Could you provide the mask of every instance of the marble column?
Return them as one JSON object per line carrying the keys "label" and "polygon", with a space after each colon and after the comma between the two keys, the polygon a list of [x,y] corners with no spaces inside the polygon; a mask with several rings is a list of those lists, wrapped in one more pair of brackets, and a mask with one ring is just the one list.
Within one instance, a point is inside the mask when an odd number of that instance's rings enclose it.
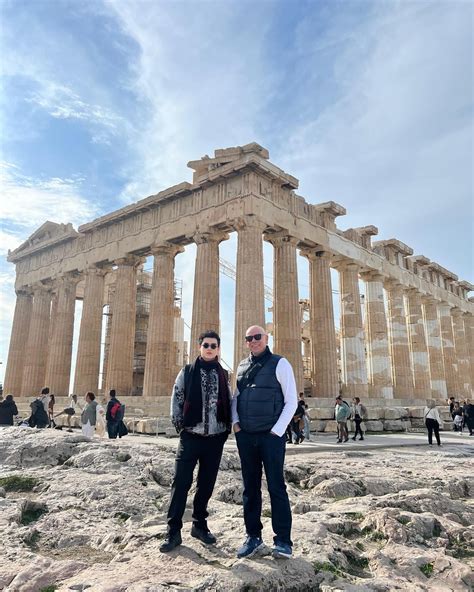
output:
{"label": "marble column", "polygon": [[407,316],[411,358],[413,371],[414,385],[414,397],[418,399],[425,399],[431,397],[430,369],[427,344],[423,319],[421,296],[420,292],[414,288],[407,290]]}
{"label": "marble column", "polygon": [[462,311],[458,308],[454,308],[451,310],[453,329],[458,378],[461,397],[470,398],[471,394],[470,371],[470,367],[467,349],[463,315]]}
{"label": "marble column", "polygon": [[471,399],[474,394],[474,315],[470,313],[464,313],[464,322],[466,341],[466,349],[467,355],[469,362],[469,373],[471,389]]}
{"label": "marble column", "polygon": [[393,387],[394,398],[413,398],[414,394],[414,385],[410,354],[407,323],[404,301],[403,289],[402,285],[394,281],[386,281],[385,285],[388,303],[388,326],[389,346],[391,354]]}
{"label": "marble column", "polygon": [[192,362],[199,353],[198,339],[200,334],[207,330],[220,331],[219,294],[219,242],[229,239],[226,233],[209,233],[197,233],[193,238],[197,246],[195,270],[190,352],[190,358]]}
{"label": "marble column", "polygon": [[148,398],[170,397],[174,380],[177,376],[172,376],[176,367],[174,340],[174,262],[176,254],[183,251],[182,247],[166,243],[152,248],[152,253],[154,257],[153,279],[150,302],[150,311],[147,334],[143,395]]}
{"label": "marble column", "polygon": [[349,397],[358,397],[362,398],[368,396],[367,366],[365,352],[365,340],[360,298],[359,281],[359,266],[349,261],[337,263],[340,281],[340,309],[341,314],[340,325],[340,339],[343,393]]}
{"label": "marble column", "polygon": [[335,330],[330,265],[332,257],[330,253],[321,251],[317,252],[306,250],[301,251],[302,255],[309,259],[310,269],[310,330],[312,365],[313,397],[333,398],[339,394],[339,386],[337,360],[336,331]]}
{"label": "marble column", "polygon": [[106,390],[115,389],[118,397],[131,395],[133,384],[133,368],[135,333],[137,269],[142,260],[134,255],[115,261],[117,265],[114,300],[113,305],[113,312],[111,321],[110,344],[108,358],[106,385]]}
{"label": "marble column", "polygon": [[245,334],[247,329],[253,325],[265,326],[264,290],[263,267],[263,247],[262,234],[266,225],[252,216],[246,216],[234,222],[238,233],[238,239],[236,271],[235,319],[234,336],[234,369],[236,369],[241,360],[249,355],[248,350],[245,345]]}
{"label": "marble column", "polygon": [[458,377],[456,356],[451,311],[451,306],[444,302],[439,305],[439,316],[441,329],[442,349],[446,383],[448,397],[453,396],[457,398],[461,395],[461,391]]}
{"label": "marble column", "polygon": [[433,398],[447,399],[447,388],[446,383],[442,349],[441,329],[438,312],[438,304],[436,300],[429,296],[423,296],[422,298],[425,329],[429,361],[430,377],[431,394]]}
{"label": "marble column", "polygon": [[84,295],[77,353],[74,386],[73,392],[81,396],[89,390],[97,394],[99,377],[100,365],[101,342],[103,311],[104,287],[104,279],[105,271],[97,268],[93,267],[84,271],[85,279]]}
{"label": "marble column", "polygon": [[268,235],[267,240],[274,246],[274,290],[273,313],[273,334],[274,338],[273,351],[277,354],[281,355],[288,359],[293,369],[298,392],[303,392],[304,386],[301,329],[301,315],[298,290],[297,259],[296,247],[299,239],[288,236],[274,236]]}
{"label": "marble column", "polygon": [[42,388],[45,386],[45,379],[46,363],[48,355],[48,343],[50,316],[51,298],[51,293],[48,287],[36,284],[33,288],[33,303],[28,337],[26,342],[24,367],[21,391],[21,396],[37,396]]}
{"label": "marble column", "polygon": [[366,282],[365,314],[366,318],[366,331],[367,359],[369,390],[369,396],[388,399],[393,399],[393,388],[391,368],[391,363],[388,339],[387,319],[385,311],[383,285],[383,276],[374,272],[365,272],[360,275]]}
{"label": "marble column", "polygon": [[33,300],[32,294],[30,290],[26,288],[16,291],[17,296],[13,320],[4,384],[4,395],[8,394],[12,394],[16,397],[21,395],[22,391],[21,387],[25,360],[25,352],[30,324]]}

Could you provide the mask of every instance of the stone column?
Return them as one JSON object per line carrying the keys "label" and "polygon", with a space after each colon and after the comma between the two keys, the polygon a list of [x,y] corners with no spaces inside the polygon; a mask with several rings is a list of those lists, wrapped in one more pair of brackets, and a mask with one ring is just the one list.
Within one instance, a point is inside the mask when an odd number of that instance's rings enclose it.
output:
{"label": "stone column", "polygon": [[67,396],[69,392],[74,321],[75,307],[75,297],[77,281],[70,274],[56,279],[57,291],[57,302],[55,306],[54,317],[51,321],[53,328],[49,348],[49,352],[46,373],[46,384],[50,387],[50,391],[57,396]]}
{"label": "stone column", "polygon": [[97,394],[100,366],[100,360],[104,291],[104,271],[94,267],[85,270],[85,285],[76,363],[74,387],[74,392],[80,396],[84,395],[88,390]]}
{"label": "stone column", "polygon": [[470,313],[464,313],[464,322],[466,341],[466,348],[467,354],[469,361],[469,366],[471,390],[471,397],[473,396],[474,386],[474,315]]}
{"label": "stone column", "polygon": [[224,233],[198,233],[193,238],[197,245],[194,286],[192,321],[190,351],[190,358],[193,362],[199,351],[198,338],[201,333],[207,330],[213,330],[219,333],[220,329],[219,298],[219,242],[228,239],[228,235]]}
{"label": "stone column", "polygon": [[322,251],[318,252],[302,250],[302,254],[310,260],[310,327],[313,382],[313,396],[331,398],[336,396],[339,392],[339,385],[337,363],[337,353],[330,269],[332,254]]}
{"label": "stone column", "polygon": [[301,313],[299,304],[296,247],[298,239],[288,236],[280,236],[274,237],[270,235],[266,238],[274,246],[274,289],[273,318],[274,352],[287,358],[293,368],[298,392],[303,392],[304,386],[302,351],[301,328]]}
{"label": "stone column", "polygon": [[42,388],[45,386],[45,379],[46,363],[48,355],[48,343],[50,316],[51,298],[51,293],[48,287],[41,284],[36,284],[33,288],[33,304],[30,324],[28,336],[26,343],[23,376],[21,392],[21,396],[37,396]]}
{"label": "stone column", "polygon": [[470,371],[470,365],[467,351],[466,338],[462,311],[456,307],[451,310],[452,317],[453,331],[457,366],[457,370],[460,392],[460,396],[463,397],[470,398],[471,394]]}
{"label": "stone column", "polygon": [[252,216],[246,216],[236,221],[235,226],[238,233],[237,261],[236,266],[235,326],[234,331],[234,369],[236,369],[241,360],[249,355],[244,339],[246,330],[253,325],[265,326],[264,290],[263,267],[263,250],[262,233],[266,225]]}
{"label": "stone column", "polygon": [[106,390],[115,389],[118,397],[131,395],[133,384],[133,370],[135,327],[137,268],[141,261],[140,257],[130,256],[114,262],[118,265],[116,272],[116,282],[111,323],[110,346],[109,350],[106,385]]}
{"label": "stone column", "polygon": [[393,392],[390,354],[389,350],[387,322],[384,303],[383,276],[374,272],[365,272],[360,275],[366,282],[366,296],[365,300],[366,322],[367,364],[368,369],[369,395],[373,397],[393,399]]}
{"label": "stone column", "polygon": [[411,363],[408,336],[407,321],[404,302],[403,290],[402,285],[394,281],[386,281],[385,286],[387,292],[388,306],[388,328],[389,344],[392,362],[392,374],[394,398],[413,398],[414,394],[414,384]]}
{"label": "stone column", "polygon": [[358,397],[362,398],[368,396],[367,366],[365,352],[365,341],[361,307],[359,284],[359,267],[354,263],[348,261],[337,263],[340,280],[340,306],[341,310],[340,331],[340,338],[342,373],[343,393],[349,397]]}
{"label": "stone column", "polygon": [[175,368],[174,328],[174,259],[176,254],[183,251],[182,247],[168,243],[153,247],[152,252],[154,256],[153,279],[150,303],[150,312],[148,324],[143,393],[146,398],[169,397],[171,393],[173,382],[176,377],[172,375]]}
{"label": "stone column", "polygon": [[447,399],[447,388],[446,383],[442,349],[441,331],[438,313],[438,303],[434,298],[427,296],[422,297],[425,327],[429,361],[431,393],[432,397],[442,399]]}
{"label": "stone column", "polygon": [[30,324],[33,300],[31,291],[27,289],[16,290],[17,296],[13,320],[4,384],[4,395],[9,394],[16,396],[20,396],[22,392],[21,386],[25,361],[25,352]]}
{"label": "stone column", "polygon": [[458,398],[461,393],[458,377],[454,339],[451,312],[451,307],[446,303],[441,303],[439,307],[439,316],[441,329],[442,349],[446,383],[448,397],[453,396]]}
{"label": "stone column", "polygon": [[414,396],[418,399],[425,399],[431,397],[430,370],[428,352],[428,348],[424,329],[421,295],[419,291],[415,289],[409,289],[407,292],[408,329],[414,381]]}

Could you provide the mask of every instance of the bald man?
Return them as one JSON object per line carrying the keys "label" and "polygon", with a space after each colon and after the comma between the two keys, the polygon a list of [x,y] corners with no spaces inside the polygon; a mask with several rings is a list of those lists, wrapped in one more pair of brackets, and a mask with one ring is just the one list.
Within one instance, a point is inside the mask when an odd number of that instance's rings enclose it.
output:
{"label": "bald man", "polygon": [[272,555],[277,558],[290,558],[292,554],[291,527],[292,517],[283,471],[286,445],[285,431],[297,408],[297,392],[293,370],[288,360],[271,352],[268,346],[268,335],[261,326],[252,326],[246,331],[245,342],[251,354],[241,362],[237,370],[237,386],[232,403],[232,421],[241,462],[242,475],[244,484],[243,501],[244,516],[247,538],[237,554],[238,558],[253,557],[265,548],[261,535],[263,527],[261,521],[262,499],[261,489],[262,467],[265,471],[271,503],[272,527],[275,535]]}

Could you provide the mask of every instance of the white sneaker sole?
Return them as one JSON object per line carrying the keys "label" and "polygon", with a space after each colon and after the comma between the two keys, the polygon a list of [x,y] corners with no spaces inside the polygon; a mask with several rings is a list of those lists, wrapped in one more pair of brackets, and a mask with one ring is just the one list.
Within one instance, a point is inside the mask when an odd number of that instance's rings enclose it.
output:
{"label": "white sneaker sole", "polygon": [[272,556],[277,559],[279,558],[286,559],[290,559],[292,558],[292,554],[288,554],[273,550],[272,552]]}

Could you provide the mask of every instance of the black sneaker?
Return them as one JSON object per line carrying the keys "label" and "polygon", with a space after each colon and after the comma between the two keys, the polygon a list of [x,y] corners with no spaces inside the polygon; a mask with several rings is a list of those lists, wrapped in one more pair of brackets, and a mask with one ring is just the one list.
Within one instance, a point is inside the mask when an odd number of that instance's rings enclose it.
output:
{"label": "black sneaker", "polygon": [[338,438],[337,443],[342,443],[342,441],[343,440],[339,439]]}
{"label": "black sneaker", "polygon": [[182,544],[182,540],[180,532],[175,533],[167,535],[164,541],[159,548],[160,552],[165,553],[172,551],[173,549]]}
{"label": "black sneaker", "polygon": [[197,527],[193,525],[191,531],[191,536],[198,539],[202,542],[208,545],[215,544],[217,540],[215,536],[210,532]]}
{"label": "black sneaker", "polygon": [[354,442],[356,439],[355,435],[354,437],[351,438]]}

